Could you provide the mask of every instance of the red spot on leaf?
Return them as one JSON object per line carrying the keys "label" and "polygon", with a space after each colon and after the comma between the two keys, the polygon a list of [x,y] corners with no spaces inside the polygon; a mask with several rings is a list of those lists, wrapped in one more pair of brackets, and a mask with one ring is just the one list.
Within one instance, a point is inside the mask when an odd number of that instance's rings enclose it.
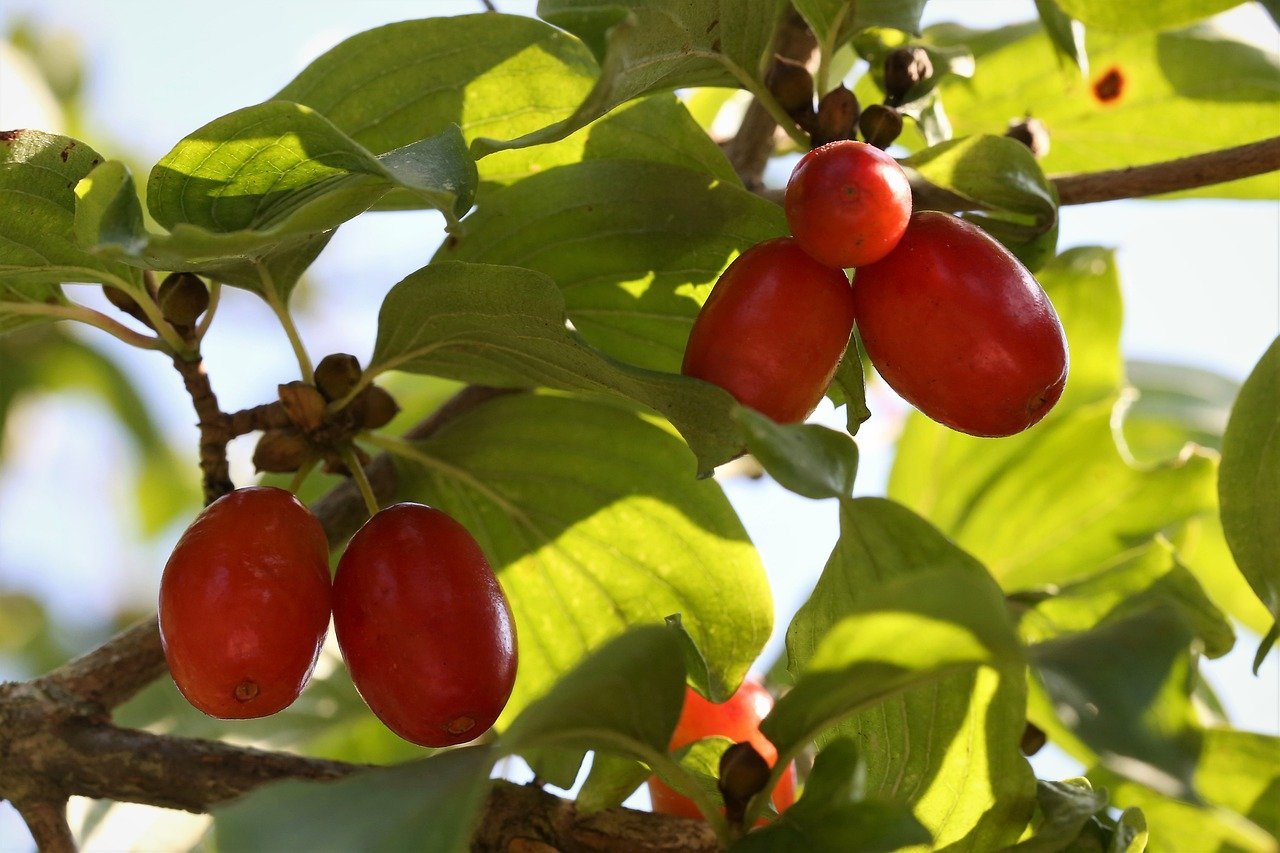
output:
{"label": "red spot on leaf", "polygon": [[1095,97],[1100,104],[1110,104],[1116,101],[1122,96],[1126,81],[1118,66],[1113,66],[1093,83],[1092,90]]}

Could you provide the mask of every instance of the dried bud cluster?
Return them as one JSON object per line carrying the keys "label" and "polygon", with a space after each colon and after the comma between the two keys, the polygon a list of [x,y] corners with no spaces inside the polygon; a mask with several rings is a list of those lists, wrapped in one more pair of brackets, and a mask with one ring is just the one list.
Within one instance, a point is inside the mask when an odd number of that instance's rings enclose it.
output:
{"label": "dried bud cluster", "polygon": [[879,104],[869,106],[862,114],[859,127],[866,142],[875,147],[885,149],[896,140],[903,130],[903,120],[900,113],[893,107]]}
{"label": "dried bud cluster", "polygon": [[933,67],[927,52],[921,47],[902,47],[891,52],[885,57],[884,68],[885,105],[897,106],[907,100],[907,96],[916,85],[932,77]]}
{"label": "dried bud cluster", "polygon": [[855,137],[859,116],[859,104],[853,93],[842,85],[832,90],[821,98],[817,112],[816,125],[812,133],[812,146],[816,148],[834,141],[849,139]]}

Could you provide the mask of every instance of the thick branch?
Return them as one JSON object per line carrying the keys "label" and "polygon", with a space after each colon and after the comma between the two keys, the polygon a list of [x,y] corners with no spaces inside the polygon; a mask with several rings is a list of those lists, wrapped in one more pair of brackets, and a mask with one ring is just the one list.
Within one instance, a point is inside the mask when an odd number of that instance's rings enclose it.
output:
{"label": "thick branch", "polygon": [[1280,170],[1280,136],[1244,145],[1158,163],[1097,172],[1056,176],[1052,179],[1063,205],[1071,205],[1142,197],[1198,188]]}
{"label": "thick branch", "polygon": [[38,681],[46,686],[56,686],[84,701],[100,706],[105,710],[118,706],[166,672],[166,664],[161,645],[156,618],[152,616],[118,634],[102,646],[68,662]]}
{"label": "thick branch", "polygon": [[75,840],[65,816],[66,798],[56,798],[51,800],[41,799],[16,801],[14,805],[30,831],[40,853],[75,853],[76,848]]}
{"label": "thick branch", "polygon": [[221,410],[208,378],[202,360],[188,361],[176,356],[172,362],[180,374],[197,414],[200,433],[199,457],[203,478],[203,487],[206,504],[233,490],[234,486],[230,478],[225,446],[230,438],[227,429],[226,417]]}

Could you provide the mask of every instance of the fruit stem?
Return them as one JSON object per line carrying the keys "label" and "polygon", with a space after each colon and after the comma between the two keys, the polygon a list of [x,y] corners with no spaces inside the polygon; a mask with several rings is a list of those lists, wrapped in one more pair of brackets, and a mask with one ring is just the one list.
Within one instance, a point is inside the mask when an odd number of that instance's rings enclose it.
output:
{"label": "fruit stem", "polygon": [[193,334],[194,340],[198,342],[202,341],[210,326],[218,306],[221,292],[221,282],[213,278],[209,283],[209,303]]}
{"label": "fruit stem", "polygon": [[380,508],[371,484],[352,446],[348,444],[342,451],[342,456],[355,482],[371,518],[377,514]]}
{"label": "fruit stem", "polygon": [[314,458],[305,462],[299,467],[291,481],[289,487],[289,491],[297,495],[307,478],[314,469],[319,460]]}
{"label": "fruit stem", "polygon": [[158,338],[137,332],[102,313],[84,306],[73,304],[52,304],[36,302],[3,302],[4,313],[17,315],[42,316],[54,319],[68,319],[78,321],[102,330],[130,345],[138,348],[156,350],[163,348],[163,342]]}
{"label": "fruit stem", "polygon": [[290,312],[278,292],[273,278],[265,265],[260,262],[256,264],[263,287],[262,291],[265,299],[283,327],[297,360],[303,381],[309,384],[314,384],[314,368]]}

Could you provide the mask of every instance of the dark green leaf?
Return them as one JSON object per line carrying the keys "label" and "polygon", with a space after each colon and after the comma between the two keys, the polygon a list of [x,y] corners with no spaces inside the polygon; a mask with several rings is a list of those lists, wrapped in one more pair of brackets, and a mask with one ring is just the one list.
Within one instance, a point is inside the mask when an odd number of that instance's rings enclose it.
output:
{"label": "dark green leaf", "polygon": [[524,708],[499,740],[502,748],[517,753],[525,749],[552,746],[598,749],[644,759],[656,752],[664,755],[684,702],[685,676],[677,638],[664,626],[647,625],[631,629],[593,652],[562,678],[546,694]]}
{"label": "dark green leaf", "polygon": [[856,33],[869,27],[879,27],[911,33],[918,33],[921,14],[927,0],[826,0],[795,0],[794,7],[804,18],[817,38],[820,48],[828,58]]}
{"label": "dark green leaf", "polygon": [[[933,832],[939,847],[962,840],[980,850],[1014,842],[1032,813],[1033,779],[1017,745],[1025,720],[1025,677],[1011,623],[1000,590],[979,564],[909,510],[882,499],[842,501],[841,538],[813,594],[790,624],[787,640],[792,672],[800,674],[797,686],[779,702],[778,708],[796,707],[832,723],[855,701],[882,706],[854,717],[839,729],[858,740],[868,766],[868,794],[914,804],[916,816]],[[850,661],[847,680],[836,667],[816,678],[808,673],[820,649],[833,656],[865,654],[867,659]],[[901,640],[888,635],[900,627]],[[901,697],[884,698],[909,687]]]}
{"label": "dark green leaf", "polygon": [[579,814],[587,814],[620,806],[652,774],[647,766],[635,759],[606,752],[597,752],[593,755],[591,769],[576,799],[576,807]]}
{"label": "dark green leaf", "polygon": [[320,852],[429,850],[442,852],[467,850],[474,821],[489,787],[489,773],[496,756],[487,748],[476,747],[446,752],[422,761],[371,770],[334,782],[288,781],[262,786],[246,797],[214,809],[214,830],[219,849],[249,852],[260,851],[303,850]]}
{"label": "dark green leaf", "polygon": [[0,224],[0,334],[44,318],[25,313],[24,306],[34,303],[65,304],[59,284],[75,282],[104,282],[128,291],[142,286],[140,273],[124,265],[96,257],[77,246],[73,229],[76,200],[75,187],[103,158],[92,149],[75,139],[34,130],[0,132],[0,201],[6,214]]}
{"label": "dark green leaf", "polygon": [[606,159],[560,167],[524,180],[485,199],[479,209],[465,220],[466,234],[460,240],[447,242],[435,259],[505,264],[536,270],[550,276],[562,291],[569,318],[588,342],[634,365],[678,373],[690,328],[711,287],[736,254],[766,239],[787,233],[782,209],[734,185],[699,172],[660,163]]}
{"label": "dark green leaf", "polygon": [[1036,796],[1039,814],[1031,837],[1009,848],[1010,853],[1055,853],[1069,848],[1092,816],[1106,807],[1108,798],[1105,790],[1095,791],[1086,779],[1070,779],[1059,782],[1037,780]]}
{"label": "dark green leaf", "polygon": [[858,462],[857,446],[847,434],[815,424],[779,424],[753,410],[739,406],[734,411],[734,416],[744,429],[748,450],[783,487],[810,499],[851,497]]}
{"label": "dark green leaf", "polygon": [[1035,0],[1036,8],[1045,31],[1058,51],[1059,55],[1077,68],[1081,74],[1088,74],[1089,65],[1085,45],[1085,29],[1083,24],[1064,12],[1057,0]]}
{"label": "dark green leaf", "polygon": [[1240,4],[1243,0],[1146,0],[1140,3],[1116,3],[1111,0],[1056,0],[1067,14],[1082,21],[1086,26],[1103,30],[1124,31],[1154,31],[1172,29],[1190,24]]}
{"label": "dark green leaf", "polygon": [[716,703],[727,701],[732,694],[731,686],[723,683],[717,679],[693,636],[684,628],[682,614],[676,613],[667,616],[665,622],[680,641],[689,682],[701,695]]}
{"label": "dark green leaf", "polygon": [[1149,836],[1147,825],[1143,812],[1136,807],[1125,809],[1120,815],[1113,830],[1113,835],[1107,853],[1142,853],[1146,850]]}
{"label": "dark green leaf", "polygon": [[1028,652],[1064,723],[1099,755],[1104,766],[1171,796],[1194,797],[1191,781],[1200,747],[1200,739],[1188,698],[1192,669],[1188,646],[1193,635],[1183,618],[1171,608],[1160,607],[1132,616],[1107,621],[1087,632],[1058,638],[1033,646]]}
{"label": "dark green leaf", "polygon": [[710,802],[723,807],[723,798],[718,786],[720,761],[723,754],[734,743],[730,738],[722,736],[711,736],[694,741],[679,748],[673,755],[685,774],[677,778],[671,774],[658,774],[671,789],[688,797],[698,791]]}
{"label": "dark green leaf", "polygon": [[866,395],[865,382],[867,369],[863,362],[861,349],[856,330],[838,367],[833,382],[834,389],[839,391],[838,397],[829,389],[829,393],[837,405],[846,405],[846,428],[850,435],[856,435],[862,423],[869,419],[871,414],[866,404]]}
{"label": "dark green leaf", "polygon": [[735,401],[725,391],[699,380],[637,368],[618,362],[589,346],[565,327],[564,301],[554,283],[541,273],[522,268],[439,261],[410,275],[390,290],[380,310],[377,343],[368,371],[375,374],[391,369],[430,374],[478,384],[506,387],[537,385],[635,401],[664,414],[680,431],[698,457],[698,471],[705,472],[737,455],[744,444],[728,414]]}
{"label": "dark green leaf", "polygon": [[[517,395],[497,399],[458,419],[428,440],[413,444],[399,471],[400,498],[427,502],[452,514],[476,536],[504,586],[515,615],[521,654],[518,679],[505,716],[508,720],[589,652],[634,624],[657,623],[677,611],[706,663],[707,678],[717,695],[731,694],[769,636],[773,607],[760,559],[716,483],[689,477],[690,453],[678,438],[633,412],[601,404],[554,397]],[[684,656],[672,631],[676,665],[684,673]]]}
{"label": "dark green leaf", "polygon": [[1213,658],[1226,654],[1234,644],[1234,632],[1229,621],[1208,598],[1196,578],[1179,562],[1172,548],[1164,541],[1155,541],[1136,549],[1116,564],[1080,581],[1052,588],[1022,616],[1020,628],[1025,641],[1032,643],[1071,633],[1089,630],[1106,621],[1123,617],[1159,604],[1176,608],[1203,644],[1206,656]]}
{"label": "dark green leaf", "polygon": [[558,25],[582,28],[585,39],[599,51],[599,34],[607,28],[600,74],[595,86],[570,117],[510,141],[481,137],[472,146],[479,154],[557,141],[617,106],[644,95],[688,86],[757,86],[782,8],[782,0],[660,0],[656,2],[636,0],[616,0],[603,9],[593,0],[540,0],[539,16]]}
{"label": "dark green leaf", "polygon": [[[1280,624],[1280,498],[1280,337],[1268,349],[1245,382],[1233,409],[1223,440],[1219,493],[1222,527],[1237,565],[1273,618]],[[1260,649],[1259,658],[1267,652]]]}
{"label": "dark green leaf", "polygon": [[751,832],[731,848],[734,852],[783,853],[841,853],[853,849],[866,853],[887,853],[908,846],[931,843],[931,835],[913,816],[910,808],[900,804],[862,800],[862,774],[859,766],[857,746],[850,739],[842,738],[832,742],[818,754],[801,798],[768,826]]}
{"label": "dark green leaf", "polygon": [[572,788],[578,776],[587,753],[581,748],[567,749],[556,747],[542,749],[527,748],[522,751],[521,756],[529,765],[537,778],[543,782],[566,790]]}

